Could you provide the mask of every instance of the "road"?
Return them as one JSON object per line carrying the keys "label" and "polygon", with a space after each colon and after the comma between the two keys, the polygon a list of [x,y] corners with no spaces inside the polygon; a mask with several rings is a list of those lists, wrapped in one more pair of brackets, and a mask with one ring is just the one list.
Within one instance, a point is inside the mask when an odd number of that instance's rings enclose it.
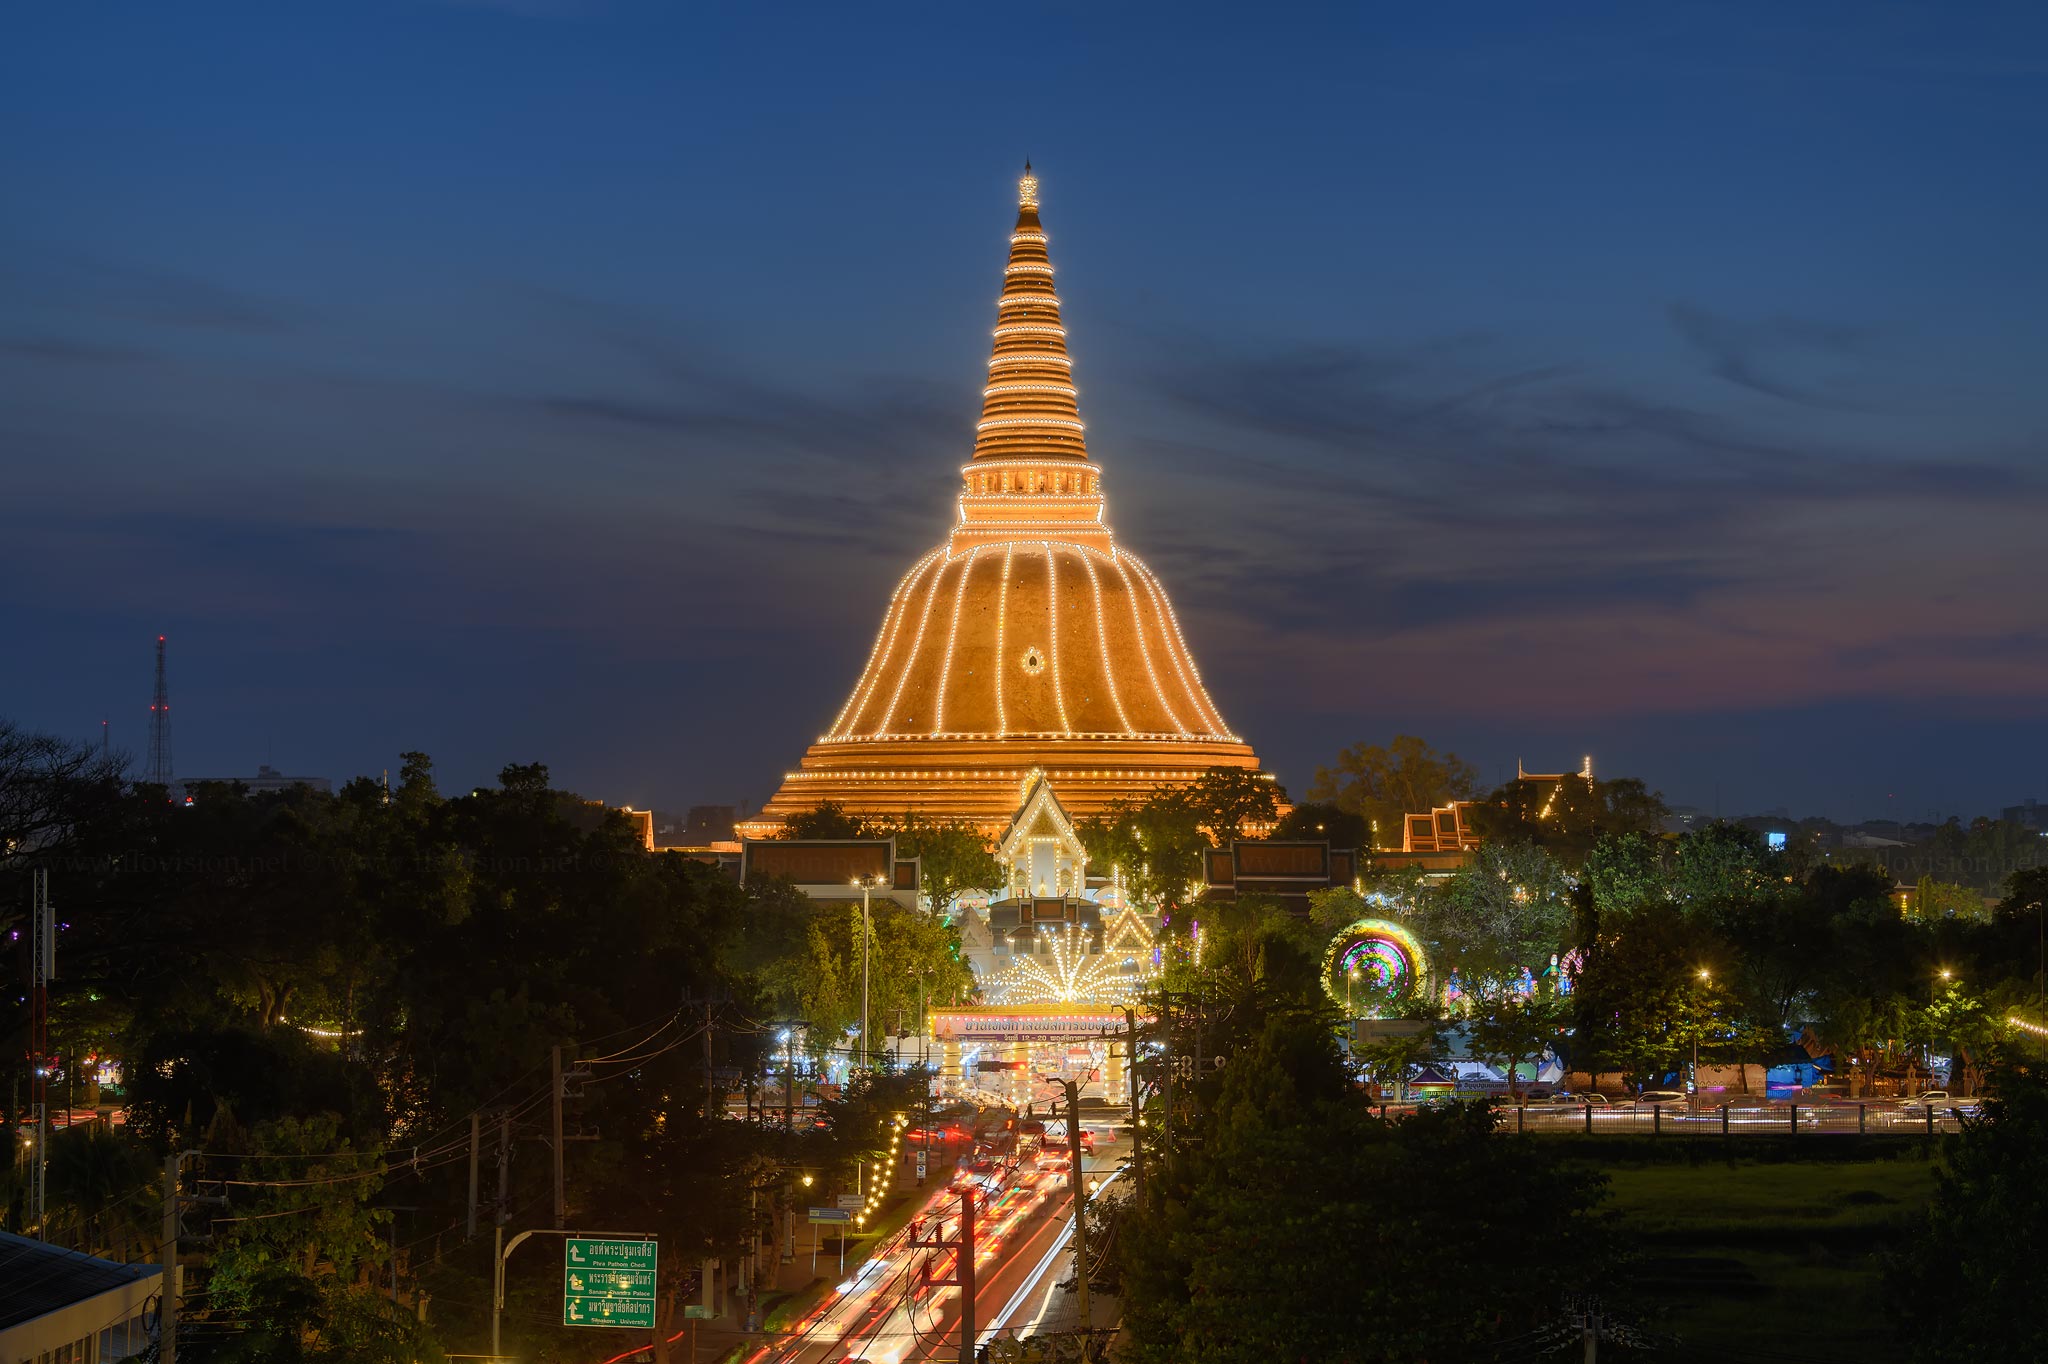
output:
{"label": "road", "polygon": [[[924,1284],[920,1270],[928,1259],[934,1273],[950,1278],[951,1253],[911,1248],[909,1228],[891,1238],[787,1338],[750,1354],[745,1364],[836,1364],[849,1359],[885,1364],[957,1360],[960,1334],[959,1289]],[[977,1343],[1005,1329],[1023,1334],[1058,1314],[1068,1293],[1056,1284],[1071,1275],[1071,1207],[1064,1176],[1028,1171],[1010,1174],[977,1217]],[[941,1222],[948,1240],[958,1233],[959,1195],[941,1186],[927,1198],[922,1211],[928,1240],[932,1221]],[[1120,1153],[1107,1145],[1092,1163],[1096,1177],[1110,1177]]]}

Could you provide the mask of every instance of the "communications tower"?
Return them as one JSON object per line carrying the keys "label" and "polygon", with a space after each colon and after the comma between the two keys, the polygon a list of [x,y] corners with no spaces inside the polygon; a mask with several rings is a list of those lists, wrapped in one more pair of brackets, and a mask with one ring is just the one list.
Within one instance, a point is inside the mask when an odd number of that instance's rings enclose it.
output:
{"label": "communications tower", "polygon": [[154,695],[151,710],[150,748],[148,771],[148,781],[169,788],[173,778],[170,719],[165,660],[166,639],[160,634],[156,642]]}

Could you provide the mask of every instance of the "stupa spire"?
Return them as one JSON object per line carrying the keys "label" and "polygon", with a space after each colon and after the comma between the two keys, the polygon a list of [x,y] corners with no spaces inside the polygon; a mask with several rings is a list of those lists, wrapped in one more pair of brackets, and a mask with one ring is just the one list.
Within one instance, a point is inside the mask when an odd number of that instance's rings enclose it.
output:
{"label": "stupa spire", "polygon": [[1003,278],[988,381],[974,451],[974,459],[1044,459],[1086,461],[1087,453],[1045,232],[1039,216],[1039,181],[1028,161],[1018,184],[1018,213]]}

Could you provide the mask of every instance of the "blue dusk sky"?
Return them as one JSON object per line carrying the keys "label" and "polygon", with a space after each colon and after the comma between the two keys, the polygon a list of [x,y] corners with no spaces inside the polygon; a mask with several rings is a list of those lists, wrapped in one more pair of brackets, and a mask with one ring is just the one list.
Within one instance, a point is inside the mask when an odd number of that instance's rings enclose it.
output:
{"label": "blue dusk sky", "polygon": [[1978,813],[2048,792],[2048,16],[2040,5],[1855,4],[724,6],[625,0],[351,3],[17,5],[0,70],[0,716],[143,751],[155,635],[169,635],[179,773],[373,773],[425,748],[452,789],[535,759],[585,794],[642,805],[761,801],[845,698],[898,574],[943,533],[975,420],[1020,162],[1037,164],[1090,438],[1120,537],[1162,573],[1223,713],[1297,794],[1343,744],[1417,732],[1497,778],[1516,764],[1641,775],[1676,804],[1890,819]]}

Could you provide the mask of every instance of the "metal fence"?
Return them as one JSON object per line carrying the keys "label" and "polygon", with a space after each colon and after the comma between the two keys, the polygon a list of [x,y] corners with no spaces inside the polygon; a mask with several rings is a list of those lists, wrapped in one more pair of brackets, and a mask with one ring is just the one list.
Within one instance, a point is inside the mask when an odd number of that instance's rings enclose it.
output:
{"label": "metal fence", "polygon": [[1713,1137],[1817,1135],[1821,1134],[1927,1136],[1960,1131],[1963,1118],[1974,1115],[1975,1106],[1967,1103],[1930,1106],[1835,1101],[1831,1103],[1748,1106],[1677,1103],[1593,1105],[1544,1104],[1504,1106],[1498,1111],[1501,1126],[1519,1133]]}

